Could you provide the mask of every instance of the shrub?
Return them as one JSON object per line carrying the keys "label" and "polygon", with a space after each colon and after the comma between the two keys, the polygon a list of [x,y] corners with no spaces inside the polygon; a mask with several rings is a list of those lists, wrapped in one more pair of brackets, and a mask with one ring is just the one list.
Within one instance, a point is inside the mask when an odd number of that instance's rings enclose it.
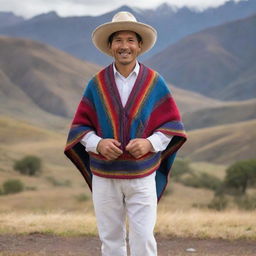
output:
{"label": "shrub", "polygon": [[226,170],[226,174],[224,182],[227,191],[229,191],[232,193],[239,194],[241,195],[246,193],[246,189],[250,186],[251,186],[255,185],[256,181],[256,159],[252,159],[254,160],[239,161],[232,165]]}
{"label": "shrub", "polygon": [[3,194],[11,194],[18,193],[24,190],[24,186],[22,182],[20,180],[16,179],[12,179],[5,181],[3,184]]}
{"label": "shrub", "polygon": [[33,176],[37,174],[41,171],[41,159],[35,156],[30,155],[25,157],[20,160],[16,161],[14,165],[14,169],[18,171],[23,174],[31,176]]}
{"label": "shrub", "polygon": [[214,197],[210,203],[208,204],[208,208],[220,211],[225,210],[228,204],[228,200],[224,196],[220,196],[218,197]]}
{"label": "shrub", "polygon": [[75,197],[77,200],[77,201],[81,202],[86,201],[90,198],[89,197],[87,194],[78,194],[80,195],[76,195]]}
{"label": "shrub", "polygon": [[235,204],[239,207],[238,208],[245,210],[255,210],[256,208],[256,198],[255,194],[254,196],[250,196],[244,195],[246,196],[241,196],[234,199]]}
{"label": "shrub", "polygon": [[222,183],[220,179],[212,175],[205,173],[200,173],[197,175],[193,173],[189,176],[181,180],[181,181],[184,185],[193,187],[198,188],[204,188],[213,190],[217,190],[221,185]]}
{"label": "shrub", "polygon": [[191,173],[192,170],[191,169],[189,165],[189,162],[187,160],[183,160],[178,158],[179,159],[176,159],[173,165],[172,170],[171,176],[174,180],[175,181],[179,181],[181,176],[187,173]]}
{"label": "shrub", "polygon": [[70,180],[66,180],[62,181],[59,180],[54,177],[50,176],[47,176],[46,178],[48,182],[52,184],[54,186],[60,186],[69,187],[71,186],[71,182]]}

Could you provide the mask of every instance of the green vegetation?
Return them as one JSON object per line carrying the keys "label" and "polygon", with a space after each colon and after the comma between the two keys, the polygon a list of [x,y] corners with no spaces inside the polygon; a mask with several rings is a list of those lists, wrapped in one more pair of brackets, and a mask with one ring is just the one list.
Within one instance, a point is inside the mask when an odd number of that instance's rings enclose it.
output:
{"label": "green vegetation", "polygon": [[26,175],[33,176],[37,175],[41,170],[41,159],[35,156],[31,155],[29,155],[19,160],[14,163],[14,169],[19,172]]}
{"label": "green vegetation", "polygon": [[210,209],[219,210],[217,211],[225,210],[228,205],[228,199],[224,196],[215,196],[207,206]]}
{"label": "green vegetation", "polygon": [[246,191],[249,186],[255,186],[256,182],[256,159],[251,159],[249,160],[241,161],[237,162],[229,167],[226,171],[226,175],[224,181],[224,186],[226,191],[229,192],[240,195],[245,195]]}
{"label": "green vegetation", "polygon": [[12,194],[22,192],[24,189],[24,185],[20,180],[16,179],[10,179],[6,181],[3,184],[3,190],[2,194],[4,195],[8,194]]}
{"label": "green vegetation", "polygon": [[178,158],[177,158],[174,163],[172,169],[172,179],[175,181],[180,181],[182,176],[185,174],[193,172],[189,164],[189,161]]}
{"label": "green vegetation", "polygon": [[56,178],[51,176],[47,176],[46,178],[48,182],[52,184],[53,186],[57,186],[70,187],[72,184],[70,180],[66,180],[62,181],[57,179]]}
{"label": "green vegetation", "polygon": [[84,194],[80,194],[74,197],[78,200],[76,201],[82,202],[86,201],[90,198],[89,197],[88,195],[83,193]]}
{"label": "green vegetation", "polygon": [[194,173],[190,173],[192,174],[187,177],[183,178],[181,181],[182,184],[196,188],[204,188],[214,190],[214,191],[218,189],[221,184],[221,180],[218,178],[212,175],[205,173],[200,173],[196,174]]}
{"label": "green vegetation", "polygon": [[256,208],[256,195],[251,196],[245,195],[244,196],[240,196],[234,199],[235,204],[237,205],[239,209],[246,210],[255,210]]}

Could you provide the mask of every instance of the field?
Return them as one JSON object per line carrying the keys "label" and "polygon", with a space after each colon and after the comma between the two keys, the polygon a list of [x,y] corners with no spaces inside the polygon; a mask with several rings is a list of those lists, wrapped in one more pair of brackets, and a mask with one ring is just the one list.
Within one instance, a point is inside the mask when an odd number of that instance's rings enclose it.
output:
{"label": "field", "polygon": [[[204,256],[211,256],[215,255],[224,256],[241,256],[251,256],[255,255],[256,245],[256,233],[255,212],[241,212],[231,211],[219,213],[215,212],[192,210],[193,211],[158,212],[158,220],[155,232],[158,245],[158,252],[159,256],[184,256],[189,254],[191,250],[194,250],[193,255]],[[1,229],[0,232],[0,256],[43,256],[57,255],[82,256],[100,255],[100,242],[97,236],[97,230],[94,216],[90,213],[79,213],[50,212],[46,213],[4,213],[0,214]]]}
{"label": "field", "polygon": [[[91,199],[91,194],[80,174],[66,158],[63,153],[68,126],[61,130],[47,130],[30,124],[5,117],[0,117],[0,125],[1,141],[0,148],[0,186],[8,179],[20,179],[25,185],[25,192],[0,196],[0,256],[52,256],[65,255],[84,256],[99,255],[100,247]],[[182,256],[190,254],[186,249],[193,248],[197,251],[192,254],[200,256],[229,255],[255,256],[256,246],[256,211],[241,211],[231,203],[225,211],[220,212],[209,210],[207,206],[214,196],[213,191],[206,189],[188,187],[171,180],[165,194],[158,205],[158,219],[155,231],[159,250],[159,256]],[[22,175],[13,169],[14,162],[24,156],[33,154],[41,158],[43,165],[40,175],[33,177]],[[204,172],[223,179],[227,165],[222,163],[198,162],[192,161],[191,166],[195,172]]]}

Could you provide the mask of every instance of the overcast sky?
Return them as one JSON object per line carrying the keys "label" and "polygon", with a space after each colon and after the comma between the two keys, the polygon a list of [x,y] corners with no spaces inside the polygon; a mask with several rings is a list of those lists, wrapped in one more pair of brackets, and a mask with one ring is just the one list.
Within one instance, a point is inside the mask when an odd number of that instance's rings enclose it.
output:
{"label": "overcast sky", "polygon": [[[54,10],[61,16],[70,16],[93,15],[98,15],[110,11],[123,5],[127,3],[127,1],[115,0],[105,1],[107,0],[0,0],[0,11],[11,11],[18,15],[28,18],[36,15]],[[165,2],[178,7],[186,6],[202,10],[208,7],[215,7],[220,5],[228,1],[233,1],[238,2],[247,0],[129,0],[128,3],[129,7],[149,8],[153,8]]]}

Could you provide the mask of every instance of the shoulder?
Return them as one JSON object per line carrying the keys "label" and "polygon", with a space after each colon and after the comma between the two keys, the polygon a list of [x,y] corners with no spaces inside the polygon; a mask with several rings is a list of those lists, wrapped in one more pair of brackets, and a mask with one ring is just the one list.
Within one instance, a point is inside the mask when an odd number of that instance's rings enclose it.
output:
{"label": "shoulder", "polygon": [[89,81],[86,86],[84,92],[84,94],[88,93],[90,91],[96,90],[99,85],[100,82],[102,78],[108,71],[110,67],[110,65],[102,69],[95,74],[93,76]]}
{"label": "shoulder", "polygon": [[167,92],[171,92],[170,91],[168,84],[165,79],[164,79],[162,75],[161,75],[155,70],[143,64],[141,64],[144,69],[146,70],[154,76],[155,84],[158,88],[159,89],[161,89]]}

